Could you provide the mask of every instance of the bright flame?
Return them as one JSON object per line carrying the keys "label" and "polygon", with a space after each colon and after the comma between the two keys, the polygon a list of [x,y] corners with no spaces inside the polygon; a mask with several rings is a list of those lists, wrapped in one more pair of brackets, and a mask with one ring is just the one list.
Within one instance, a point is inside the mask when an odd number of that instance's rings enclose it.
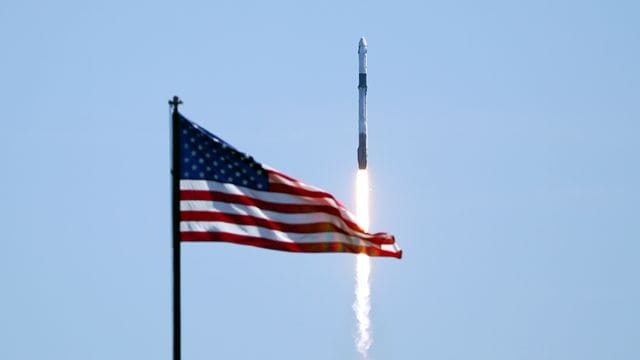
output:
{"label": "bright flame", "polygon": [[367,170],[358,170],[356,180],[356,216],[359,224],[365,231],[369,230],[369,182],[368,174]]}
{"label": "bright flame", "polygon": [[[355,291],[356,299],[353,305],[357,321],[357,336],[356,343],[358,352],[362,355],[363,359],[368,359],[368,351],[372,343],[369,314],[371,308],[370,301],[370,278],[371,266],[369,256],[365,254],[358,254],[356,268],[356,287]],[[358,170],[356,180],[356,215],[359,225],[367,232],[369,228],[369,182],[367,170]]]}

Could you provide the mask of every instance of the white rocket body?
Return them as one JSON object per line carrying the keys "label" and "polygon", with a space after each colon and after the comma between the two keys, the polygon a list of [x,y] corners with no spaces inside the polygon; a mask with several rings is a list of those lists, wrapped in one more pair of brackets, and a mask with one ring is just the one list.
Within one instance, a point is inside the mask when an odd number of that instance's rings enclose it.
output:
{"label": "white rocket body", "polygon": [[358,122],[359,138],[357,154],[358,160],[358,165],[359,169],[367,169],[367,117],[366,106],[367,84],[367,44],[365,39],[363,36],[359,42],[358,48],[359,62],[359,81],[358,85],[359,99],[359,120]]}

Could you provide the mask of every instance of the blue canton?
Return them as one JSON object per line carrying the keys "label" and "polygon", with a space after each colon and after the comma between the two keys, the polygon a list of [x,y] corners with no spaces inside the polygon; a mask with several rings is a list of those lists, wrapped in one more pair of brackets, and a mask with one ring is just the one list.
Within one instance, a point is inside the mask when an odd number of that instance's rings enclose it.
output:
{"label": "blue canton", "polygon": [[261,190],[268,190],[268,178],[267,171],[256,161],[251,157],[239,151],[221,139],[194,123],[181,116],[180,123],[180,179],[199,180],[208,180],[231,184]]}

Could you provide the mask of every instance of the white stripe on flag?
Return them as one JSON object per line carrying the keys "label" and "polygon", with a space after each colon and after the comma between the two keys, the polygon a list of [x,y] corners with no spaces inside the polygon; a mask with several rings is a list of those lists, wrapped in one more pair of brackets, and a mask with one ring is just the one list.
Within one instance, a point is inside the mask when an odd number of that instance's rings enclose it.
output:
{"label": "white stripe on flag", "polygon": [[400,250],[394,245],[378,245],[359,238],[355,236],[347,236],[341,233],[329,232],[303,234],[297,233],[287,233],[251,225],[245,225],[231,224],[223,222],[210,221],[182,221],[180,224],[180,232],[225,233],[262,238],[274,241],[279,241],[285,243],[341,243],[380,249],[384,246],[384,250],[395,252]]}
{"label": "white stripe on flag", "polygon": [[343,218],[354,223],[358,223],[356,217],[333,199],[325,197],[321,198],[315,198],[257,190],[232,184],[205,180],[180,180],[180,190],[213,191],[221,192],[227,194],[250,197],[251,198],[281,204],[304,205],[323,205],[330,206],[338,210]]}
{"label": "white stripe on flag", "polygon": [[197,200],[181,200],[180,205],[181,211],[201,211],[218,212],[227,214],[246,215],[257,218],[276,222],[280,222],[290,224],[300,224],[324,222],[329,222],[335,224],[342,223],[341,219],[332,215],[324,213],[305,213],[301,214],[289,213],[283,213],[265,210],[255,206],[251,206],[213,201]]}
{"label": "white stripe on flag", "polygon": [[317,198],[281,193],[258,190],[229,183],[223,183],[205,180],[180,180],[180,190],[213,191],[234,195],[245,196],[275,203],[286,204],[297,204],[306,205],[310,204],[319,205],[326,205],[338,208],[340,207],[333,199],[325,197],[323,198]]}
{"label": "white stripe on flag", "polygon": [[350,235],[358,236],[367,239],[373,237],[373,235],[354,230],[348,227],[341,218],[325,213],[309,213],[299,214],[283,213],[265,210],[255,206],[251,206],[221,202],[197,200],[181,200],[179,209],[183,212],[195,211],[249,216],[253,218],[266,220],[268,221],[286,224],[300,224],[329,223],[346,232]]}

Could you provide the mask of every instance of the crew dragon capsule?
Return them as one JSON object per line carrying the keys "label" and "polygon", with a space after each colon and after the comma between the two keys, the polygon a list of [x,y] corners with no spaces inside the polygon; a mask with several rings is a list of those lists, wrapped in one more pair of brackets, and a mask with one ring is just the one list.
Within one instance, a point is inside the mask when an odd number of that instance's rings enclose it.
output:
{"label": "crew dragon capsule", "polygon": [[367,169],[367,117],[366,106],[367,84],[367,45],[366,40],[363,36],[359,42],[358,48],[359,62],[359,81],[358,85],[359,99],[359,117],[358,121],[359,135],[359,143],[357,151],[358,163],[359,169]]}

